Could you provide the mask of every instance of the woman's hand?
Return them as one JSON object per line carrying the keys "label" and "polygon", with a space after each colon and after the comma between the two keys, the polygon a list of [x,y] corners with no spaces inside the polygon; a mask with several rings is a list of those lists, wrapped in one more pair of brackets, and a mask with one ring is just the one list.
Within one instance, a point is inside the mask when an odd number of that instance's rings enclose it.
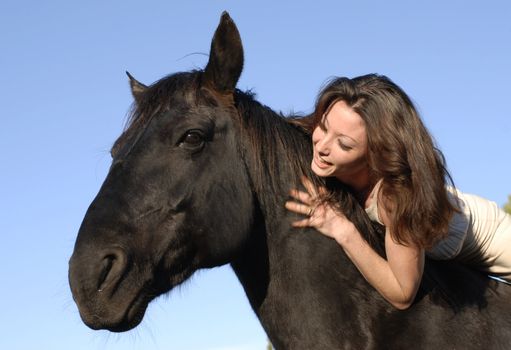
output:
{"label": "woman's hand", "polygon": [[[307,218],[291,223],[295,227],[313,227],[323,234],[334,239],[340,243],[343,237],[354,232],[355,228],[353,224],[343,214],[338,211],[330,204],[321,200],[311,181],[304,177],[302,183],[307,191],[291,190],[290,195],[297,201],[289,201],[285,203],[285,207],[290,211],[307,216]],[[326,188],[320,188],[318,192],[322,195],[326,193]]]}

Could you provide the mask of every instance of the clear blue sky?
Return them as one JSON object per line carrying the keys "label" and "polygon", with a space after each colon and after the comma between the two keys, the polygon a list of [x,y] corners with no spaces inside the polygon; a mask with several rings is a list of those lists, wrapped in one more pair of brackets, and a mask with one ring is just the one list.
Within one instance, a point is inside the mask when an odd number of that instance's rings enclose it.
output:
{"label": "clear blue sky", "polygon": [[90,331],[81,321],[67,285],[67,265],[84,212],[100,187],[110,163],[108,149],[122,129],[131,101],[125,69],[147,85],[171,72],[204,67],[210,42],[222,11],[227,9],[237,24],[244,42],[246,61],[239,88],[255,90],[260,101],[282,112],[309,112],[319,88],[328,77],[335,75],[353,76],[375,72],[387,75],[409,92],[445,154],[456,183],[463,191],[479,194],[503,205],[511,191],[511,88],[511,3],[507,0],[483,1],[464,0],[415,2],[405,1],[310,1],[219,1],[110,1],[2,0],[0,7],[0,105],[1,111],[0,142],[1,167],[0,196],[0,349],[88,349],[199,349],[264,349],[266,337],[253,314],[237,280],[228,266],[198,273],[192,280],[151,305],[140,328],[122,335]]}

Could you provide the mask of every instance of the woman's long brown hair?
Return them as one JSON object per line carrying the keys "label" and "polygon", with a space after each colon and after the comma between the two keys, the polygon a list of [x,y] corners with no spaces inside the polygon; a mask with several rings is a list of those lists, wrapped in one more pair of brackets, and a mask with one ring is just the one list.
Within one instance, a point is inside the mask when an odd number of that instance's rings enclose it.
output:
{"label": "woman's long brown hair", "polygon": [[391,224],[389,228],[394,240],[403,244],[413,244],[427,249],[447,235],[449,222],[454,212],[458,211],[448,198],[446,183],[452,184],[452,180],[446,168],[443,155],[435,146],[432,138],[418,114],[412,102],[405,92],[388,78],[382,75],[370,74],[351,79],[342,77],[331,80],[324,88],[318,97],[314,113],[300,121],[294,121],[312,132],[335,102],[342,100],[361,116],[365,122],[368,144],[367,159],[371,174],[377,180],[381,179],[382,183],[379,193],[379,203],[387,203],[386,211],[390,218]]}

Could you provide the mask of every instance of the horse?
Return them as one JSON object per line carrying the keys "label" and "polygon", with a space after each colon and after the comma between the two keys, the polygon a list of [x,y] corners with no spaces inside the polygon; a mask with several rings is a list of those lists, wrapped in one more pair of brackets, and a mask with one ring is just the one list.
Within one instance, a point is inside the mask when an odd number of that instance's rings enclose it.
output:
{"label": "horse", "polygon": [[[299,186],[302,175],[314,179],[309,164],[311,157],[310,135],[289,118],[258,102],[252,93],[238,90],[236,85],[242,71],[244,57],[240,34],[228,13],[224,12],[212,40],[208,63],[204,69],[171,74],[147,87],[128,74],[135,107],[126,127],[111,149],[112,163],[105,180],[83,219],[69,264],[69,284],[82,320],[90,328],[122,332],[136,327],[142,320],[147,306],[154,298],[170,291],[200,269],[230,264],[243,287],[251,306],[276,349],[502,349],[511,347],[511,288],[456,262],[426,261],[423,280],[413,305],[404,311],[393,308],[367,282],[335,242],[310,228],[298,229],[290,225],[298,217],[284,208],[290,189]],[[370,222],[347,188],[333,188],[343,210],[376,249],[382,232]]]}

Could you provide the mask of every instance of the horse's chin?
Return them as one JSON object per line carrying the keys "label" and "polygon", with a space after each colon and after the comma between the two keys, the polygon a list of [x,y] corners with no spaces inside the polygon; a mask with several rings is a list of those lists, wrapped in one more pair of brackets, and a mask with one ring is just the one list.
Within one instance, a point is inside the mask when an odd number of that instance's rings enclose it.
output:
{"label": "horse's chin", "polygon": [[123,332],[128,331],[138,326],[142,321],[148,306],[149,302],[146,298],[142,298],[137,300],[134,304],[130,306],[125,315],[124,319],[120,323],[104,328],[112,332]]}
{"label": "horse's chin", "polygon": [[139,294],[131,303],[122,308],[110,309],[108,315],[104,314],[100,316],[91,310],[97,309],[95,308],[106,310],[105,306],[98,305],[94,308],[85,308],[79,307],[81,317],[84,323],[90,328],[94,330],[108,330],[112,332],[123,332],[128,331],[138,326],[142,321],[148,306],[148,305],[152,299],[145,294]]}

